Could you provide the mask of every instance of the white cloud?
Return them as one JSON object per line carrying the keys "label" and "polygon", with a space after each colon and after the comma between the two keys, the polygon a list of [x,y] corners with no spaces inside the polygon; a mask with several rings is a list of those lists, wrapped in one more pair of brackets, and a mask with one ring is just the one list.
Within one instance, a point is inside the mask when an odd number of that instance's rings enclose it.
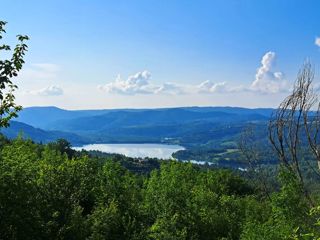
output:
{"label": "white cloud", "polygon": [[252,83],[249,89],[253,91],[258,91],[264,93],[276,93],[281,92],[288,91],[289,87],[288,86],[288,82],[286,81],[282,72],[276,72],[272,71],[273,65],[274,65],[275,57],[276,56],[274,52],[269,51],[263,56],[261,61],[261,65],[257,70],[255,77],[255,79]]}
{"label": "white cloud", "polygon": [[151,73],[145,70],[137,73],[124,80],[119,75],[114,82],[110,82],[102,86],[98,86],[98,88],[107,92],[108,93],[114,93],[127,95],[146,94],[169,94],[173,95],[188,94],[204,94],[227,93],[254,92],[258,92],[267,94],[271,92],[271,94],[288,91],[290,89],[288,83],[285,79],[283,73],[279,71],[273,71],[276,53],[269,51],[261,58],[261,65],[257,70],[254,81],[249,85],[245,86],[241,85],[230,86],[226,81],[220,82],[215,82],[207,80],[197,85],[193,84],[180,84],[173,82],[167,82],[160,85],[155,85],[151,83]]}
{"label": "white cloud", "polygon": [[209,80],[208,80],[201,83],[197,86],[195,87],[197,88],[199,93],[215,93],[219,92],[219,93],[231,91],[227,88],[227,83],[225,82],[221,82],[215,83]]}
{"label": "white cloud", "polygon": [[157,87],[154,86],[150,84],[151,75],[150,72],[146,71],[139,72],[135,74],[128,77],[127,80],[123,80],[119,74],[114,82],[112,82],[108,83],[102,86],[98,86],[99,88],[100,89],[105,91],[108,93],[115,93],[131,95],[138,94],[151,94],[155,92]]}
{"label": "white cloud", "polygon": [[278,71],[273,71],[273,67],[275,60],[276,53],[269,51],[262,57],[261,62],[261,66],[257,70],[254,81],[248,86],[244,86],[240,85],[236,86],[230,86],[225,82],[218,82],[216,83],[208,80],[203,82],[196,87],[199,93],[226,93],[245,92],[252,91],[250,92],[272,93],[276,93],[288,91],[290,89],[288,83],[285,79],[283,73]]}
{"label": "white cloud", "polygon": [[197,93],[225,93],[248,92],[258,92],[267,94],[270,93],[276,93],[288,91],[290,88],[288,83],[284,77],[284,73],[277,71],[273,71],[273,67],[275,60],[276,53],[269,51],[262,57],[261,62],[261,66],[257,70],[254,81],[248,86],[238,85],[234,86],[230,86],[225,82],[213,82],[208,80],[203,82],[195,87],[198,89]]}
{"label": "white cloud", "polygon": [[20,80],[19,87],[22,91],[20,92],[24,95],[45,96],[59,96],[64,94],[63,89],[55,82],[59,81],[61,73],[60,72],[61,69],[59,65],[50,63],[34,63],[29,65],[22,69],[21,74],[18,75],[18,80]]}
{"label": "white cloud", "polygon": [[143,94],[184,94],[184,86],[179,85],[175,83],[168,82],[161,85],[155,85],[150,82],[151,78],[151,73],[146,70],[144,70],[128,77],[126,80],[123,80],[119,74],[115,81],[106,84],[102,86],[98,86],[98,88],[107,92],[108,93],[115,93],[128,95]]}
{"label": "white cloud", "polygon": [[167,82],[162,85],[157,89],[156,89],[155,93],[162,93],[175,95],[187,93],[186,92],[184,88],[185,88],[185,86],[179,85],[175,83]]}
{"label": "white cloud", "polygon": [[59,96],[64,94],[64,92],[62,88],[58,86],[53,85],[37,90],[27,91],[26,93],[28,94],[44,96]]}
{"label": "white cloud", "polygon": [[320,46],[320,37],[316,37],[315,40],[315,46],[316,44],[319,48]]}

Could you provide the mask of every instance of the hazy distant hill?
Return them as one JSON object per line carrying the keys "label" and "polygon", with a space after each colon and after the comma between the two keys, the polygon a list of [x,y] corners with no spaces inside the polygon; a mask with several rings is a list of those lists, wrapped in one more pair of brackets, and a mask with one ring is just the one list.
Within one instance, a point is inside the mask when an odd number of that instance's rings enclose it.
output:
{"label": "hazy distant hill", "polygon": [[27,107],[29,108],[25,108],[20,112],[19,113],[19,117],[15,120],[21,122],[37,127],[45,129],[49,123],[54,122],[58,120],[68,120],[80,117],[96,115],[102,114],[107,112],[111,110],[66,110],[55,107]]}
{"label": "hazy distant hill", "polygon": [[10,123],[10,127],[6,128],[2,128],[0,132],[7,136],[9,138],[16,138],[20,133],[25,138],[29,138],[36,142],[40,142],[45,143],[57,140],[57,139],[62,138],[67,139],[75,144],[84,144],[88,142],[84,138],[72,133],[68,133],[59,131],[47,131],[37,128],[35,128],[27,124],[15,121],[11,121]]}
{"label": "hazy distant hill", "polygon": [[236,114],[242,115],[259,114],[269,118],[274,109],[270,108],[258,108],[252,109],[248,108],[236,107],[186,107],[181,109],[186,109],[191,111],[204,112],[220,112]]}
{"label": "hazy distant hill", "polygon": [[[64,137],[72,143],[80,142],[172,142],[186,145],[191,144],[195,145],[210,142],[221,141],[227,138],[231,139],[238,135],[241,130],[249,123],[265,122],[269,119],[272,109],[252,109],[233,107],[193,107],[150,109],[139,109],[85,110],[65,110],[54,107],[30,107],[23,110],[19,115],[18,121],[30,125],[30,127],[19,125],[25,131],[34,139],[52,139],[58,136]],[[19,129],[16,123],[12,125],[11,130],[5,130],[6,134],[16,135]],[[30,130],[31,125],[36,128]]]}
{"label": "hazy distant hill", "polygon": [[[163,110],[147,110],[139,112],[119,111],[111,112],[101,115],[77,118],[75,119],[61,120],[54,122],[49,125],[49,129],[73,131],[97,131],[119,128],[128,127],[149,126],[147,127],[160,125],[162,126],[182,124],[197,121],[203,121],[218,122],[222,120],[227,121],[235,120],[243,117],[231,113],[217,112],[198,112],[182,109],[167,109]],[[262,119],[262,116],[257,117]]]}
{"label": "hazy distant hill", "polygon": [[31,107],[24,109],[16,120],[30,125],[48,130],[72,130],[83,131],[95,129],[101,130],[101,128],[108,129],[108,128],[137,125],[167,125],[178,124],[195,121],[208,121],[212,122],[231,121],[246,121],[267,119],[270,115],[273,109],[252,109],[232,107],[190,107],[174,108],[152,109],[132,109],[78,110],[66,110],[55,107]]}

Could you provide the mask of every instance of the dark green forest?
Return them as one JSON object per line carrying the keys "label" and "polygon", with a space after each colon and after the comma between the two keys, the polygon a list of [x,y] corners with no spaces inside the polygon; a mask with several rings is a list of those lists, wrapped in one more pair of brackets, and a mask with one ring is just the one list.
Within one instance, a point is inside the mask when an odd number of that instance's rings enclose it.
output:
{"label": "dark green forest", "polygon": [[304,196],[302,187],[296,177],[284,169],[280,167],[274,184],[270,184],[269,192],[264,191],[259,182],[258,173],[238,172],[225,169],[211,169],[177,161],[136,160],[113,154],[108,157],[93,155],[86,152],[74,152],[66,141],[61,140],[45,145],[38,144],[19,138],[12,140],[1,137],[0,182],[0,239],[7,239],[317,239],[320,235],[319,221],[320,213],[317,203],[318,196],[315,191],[311,195],[314,201],[312,206]]}

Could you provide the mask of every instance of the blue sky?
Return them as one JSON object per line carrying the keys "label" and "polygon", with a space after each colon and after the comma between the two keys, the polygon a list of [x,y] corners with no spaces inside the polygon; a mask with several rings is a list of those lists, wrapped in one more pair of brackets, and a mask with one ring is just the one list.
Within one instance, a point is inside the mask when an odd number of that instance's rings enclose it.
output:
{"label": "blue sky", "polygon": [[214,106],[275,107],[287,95],[298,70],[306,58],[311,58],[317,73],[320,65],[320,39],[317,47],[316,40],[320,35],[320,1],[312,1],[277,0],[271,1],[233,1],[219,0],[203,1],[173,0],[89,1],[85,0],[25,1],[12,0],[1,2],[2,12],[1,19],[8,22],[6,40],[13,44],[15,35],[19,33],[28,34],[31,39],[24,69],[16,80],[19,87],[17,94],[17,101],[24,106],[54,105],[67,109],[104,108],[190,106]]}

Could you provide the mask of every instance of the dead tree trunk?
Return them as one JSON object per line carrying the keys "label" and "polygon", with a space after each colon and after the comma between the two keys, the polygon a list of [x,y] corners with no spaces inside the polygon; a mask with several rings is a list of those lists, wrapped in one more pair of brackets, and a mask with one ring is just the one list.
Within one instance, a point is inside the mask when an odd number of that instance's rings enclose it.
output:
{"label": "dead tree trunk", "polygon": [[284,100],[273,114],[268,126],[269,134],[269,139],[280,161],[281,165],[285,167],[288,171],[294,173],[304,189],[306,197],[310,198],[305,187],[304,179],[301,167],[302,161],[302,150],[307,149],[311,149],[311,151],[318,163],[318,168],[314,168],[314,161],[312,164],[311,159],[305,160],[313,170],[319,174],[320,166],[320,150],[319,141],[320,119],[320,105],[317,94],[314,91],[312,85],[314,78],[314,71],[310,63],[306,62],[303,66],[299,73],[291,94]]}

